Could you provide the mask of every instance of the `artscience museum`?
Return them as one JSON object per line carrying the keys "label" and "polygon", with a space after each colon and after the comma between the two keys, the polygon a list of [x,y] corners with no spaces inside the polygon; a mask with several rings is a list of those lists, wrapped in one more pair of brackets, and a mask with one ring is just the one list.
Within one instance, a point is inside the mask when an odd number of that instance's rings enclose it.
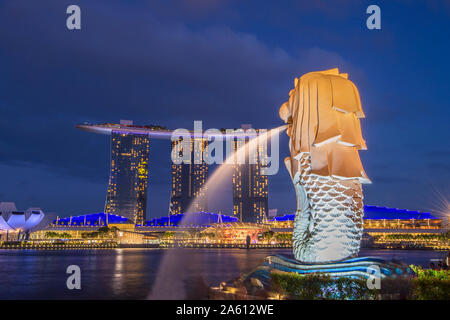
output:
{"label": "artscience museum", "polygon": [[0,205],[0,240],[6,241],[11,240],[18,240],[22,238],[26,238],[30,231],[37,227],[43,219],[45,214],[40,208],[30,208],[25,211],[18,211],[14,203],[1,202]]}

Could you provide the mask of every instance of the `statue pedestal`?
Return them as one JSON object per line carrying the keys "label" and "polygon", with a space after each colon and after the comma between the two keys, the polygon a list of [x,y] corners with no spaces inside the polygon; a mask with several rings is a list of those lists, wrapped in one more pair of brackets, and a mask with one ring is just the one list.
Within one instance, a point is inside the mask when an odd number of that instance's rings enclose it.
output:
{"label": "statue pedestal", "polygon": [[311,264],[307,264],[279,255],[274,256],[268,256],[264,261],[257,269],[261,271],[265,270],[269,273],[273,270],[296,273],[305,275],[319,273],[328,275],[332,277],[345,277],[362,279],[366,279],[374,275],[379,270],[378,276],[381,278],[412,275],[413,271],[405,264],[399,261],[388,261],[375,257],[363,257],[353,258],[337,262]]}
{"label": "statue pedestal", "polygon": [[255,297],[258,299],[265,299],[272,288],[271,277],[271,272],[294,273],[302,275],[321,274],[336,278],[342,277],[363,280],[376,277],[381,279],[392,278],[402,278],[411,276],[415,273],[407,265],[399,261],[388,261],[375,257],[359,257],[336,262],[313,264],[302,263],[293,259],[279,255],[267,256],[260,265],[250,272],[229,283],[222,283],[218,288],[211,288],[213,293],[213,298],[226,299],[251,299]]}

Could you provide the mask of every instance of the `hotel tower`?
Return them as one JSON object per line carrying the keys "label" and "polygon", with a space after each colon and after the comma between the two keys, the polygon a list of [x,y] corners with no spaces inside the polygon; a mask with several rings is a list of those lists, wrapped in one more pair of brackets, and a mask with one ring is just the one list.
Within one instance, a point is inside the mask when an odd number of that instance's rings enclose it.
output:
{"label": "hotel tower", "polygon": [[145,134],[128,133],[114,130],[111,133],[111,153],[110,172],[105,209],[105,213],[109,213],[124,216],[136,224],[143,224],[145,219],[147,200],[148,176],[149,146],[149,136]]}
{"label": "hotel tower", "polygon": [[[206,191],[203,187],[206,181],[208,172],[208,166],[202,157],[202,155],[208,146],[208,142],[202,138],[193,138],[191,141],[190,164],[172,164],[172,186],[170,207],[169,214],[172,215],[187,212],[193,200],[197,199],[193,204],[193,208],[189,211],[194,212],[207,211],[207,196]],[[181,139],[177,141],[172,141],[172,151],[181,154],[183,153],[183,144]],[[195,159],[201,159],[200,163],[195,163]]]}
{"label": "hotel tower", "polygon": [[[250,163],[249,149],[247,144],[245,152],[245,164],[240,164],[236,162],[233,165],[232,183],[233,199],[233,214],[242,222],[262,223],[266,219],[268,212],[268,175],[261,175],[261,167],[268,165],[267,152],[267,145],[262,143],[255,149],[254,156],[254,160]],[[233,144],[233,150],[236,151],[247,141],[234,139]],[[250,129],[251,125],[242,125],[242,129]],[[258,132],[258,128],[254,131]]]}

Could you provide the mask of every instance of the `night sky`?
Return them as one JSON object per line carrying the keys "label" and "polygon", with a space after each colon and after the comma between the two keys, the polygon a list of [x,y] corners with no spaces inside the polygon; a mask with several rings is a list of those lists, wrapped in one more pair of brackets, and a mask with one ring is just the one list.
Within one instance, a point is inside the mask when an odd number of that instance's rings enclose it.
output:
{"label": "night sky", "polygon": [[[449,76],[450,72],[450,1],[285,1],[281,1],[169,0],[142,1],[132,0],[70,0],[0,0],[0,201],[14,201],[22,211],[31,206],[41,207],[46,212],[66,216],[103,211],[109,167],[109,137],[80,131],[74,125],[87,121],[93,123],[117,122],[121,119],[134,120],[135,124],[158,124],[173,128],[193,128],[193,120],[202,120],[204,128],[238,127],[243,123],[250,123],[256,128],[273,128],[282,124],[277,109],[288,97],[294,78],[308,72],[338,67],[341,72],[346,72],[359,89],[366,118],[362,120],[362,128],[369,150],[360,152],[365,169],[373,184],[364,186],[365,204],[432,211],[440,208],[438,193],[448,198],[450,174],[449,124],[450,106]],[[149,195],[147,217],[167,215],[170,191],[170,142],[165,140],[151,140]],[[280,213],[291,213],[295,207],[295,194],[286,170],[281,163],[278,175],[269,177],[269,208],[278,208]],[[71,4],[80,5],[82,14],[82,30],[70,32],[66,27],[66,7]],[[229,213],[231,208],[231,185],[229,181],[222,185],[222,199],[208,199],[213,208]],[[367,30],[366,25],[366,7],[375,3],[381,7],[381,30]],[[280,160],[288,155],[287,136],[282,133]]]}

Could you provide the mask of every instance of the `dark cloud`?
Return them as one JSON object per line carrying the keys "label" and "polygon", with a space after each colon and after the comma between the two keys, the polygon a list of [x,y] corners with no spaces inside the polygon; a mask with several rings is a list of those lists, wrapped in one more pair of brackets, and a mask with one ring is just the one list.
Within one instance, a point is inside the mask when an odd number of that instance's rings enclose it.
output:
{"label": "dark cloud", "polygon": [[449,159],[450,157],[450,150],[444,148],[440,150],[432,150],[421,153],[424,155],[422,156],[433,158],[440,158]]}
{"label": "dark cloud", "polygon": [[[167,26],[151,18],[131,21],[131,17],[118,11],[112,16],[95,7],[83,6],[88,31],[83,30],[78,37],[61,27],[54,31],[54,19],[40,21],[38,11],[45,11],[53,16],[61,6],[56,4],[51,8],[37,6],[21,7],[22,18],[28,21],[27,28],[19,29],[14,36],[4,30],[1,36],[10,39],[5,55],[11,70],[3,79],[11,89],[2,101],[7,115],[1,121],[2,137],[14,136],[14,139],[3,139],[3,161],[37,161],[54,166],[62,165],[77,171],[90,167],[85,161],[80,162],[75,155],[83,149],[90,152],[98,148],[100,137],[83,138],[83,134],[74,130],[74,124],[87,120],[103,122],[116,121],[120,118],[131,118],[144,123],[159,123],[172,126],[192,126],[192,120],[200,119],[215,127],[239,126],[241,122],[280,123],[273,115],[278,107],[286,98],[288,90],[293,86],[292,79],[307,70],[307,65],[314,65],[320,69],[347,64],[338,54],[317,48],[306,50],[301,57],[293,57],[280,48],[270,48],[250,34],[235,32],[226,27],[210,28],[196,32],[181,24]],[[16,7],[6,8],[1,18],[4,24],[14,25],[14,14],[10,14]],[[23,42],[27,41],[28,50],[22,52]],[[46,145],[45,153],[36,151]],[[24,87],[28,98],[23,100]],[[271,121],[261,121],[262,115]],[[41,134],[32,138],[34,131]],[[20,126],[21,116],[26,114]],[[35,32],[40,37],[32,37]]]}
{"label": "dark cloud", "polygon": [[432,170],[436,170],[449,174],[450,172],[450,163],[446,162],[429,162],[428,164],[428,168]]}

